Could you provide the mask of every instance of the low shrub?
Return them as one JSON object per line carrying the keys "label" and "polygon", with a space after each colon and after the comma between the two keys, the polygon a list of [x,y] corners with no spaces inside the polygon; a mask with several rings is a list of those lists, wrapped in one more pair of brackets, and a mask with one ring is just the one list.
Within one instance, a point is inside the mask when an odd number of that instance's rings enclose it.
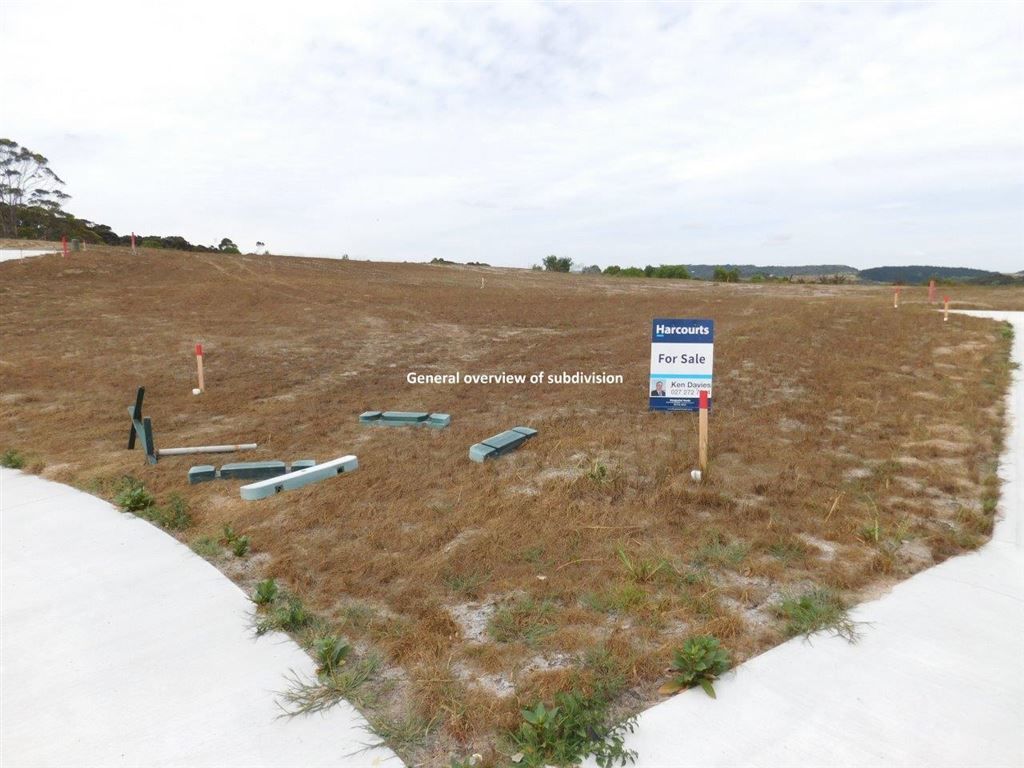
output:
{"label": "low shrub", "polygon": [[717,698],[712,682],[731,667],[728,653],[721,647],[717,638],[709,635],[702,635],[688,638],[681,648],[675,651],[671,669],[673,677],[661,687],[660,692],[664,694],[672,694],[699,685],[711,698]]}
{"label": "low shrub", "polygon": [[510,734],[510,741],[519,752],[520,764],[531,768],[548,765],[565,766],[576,765],[591,754],[602,768],[634,762],[637,754],[624,748],[625,733],[634,731],[635,717],[614,725],[607,725],[608,705],[602,698],[586,697],[577,691],[557,693],[553,706],[548,707],[542,702],[521,711],[522,721],[518,728]]}
{"label": "low shrub", "polygon": [[266,605],[274,601],[278,595],[279,589],[276,582],[272,577],[258,582],[251,600],[258,605]]}
{"label": "low shrub", "polygon": [[124,476],[118,484],[114,502],[125,511],[132,512],[139,512],[153,506],[155,502],[155,498],[145,488],[141,481],[131,476]]}
{"label": "low shrub", "polygon": [[24,467],[25,463],[25,456],[15,449],[9,449],[0,455],[0,466],[15,469],[20,469]]}
{"label": "low shrub", "polygon": [[334,674],[345,662],[352,649],[349,643],[345,639],[330,635],[322,638],[316,642],[315,647],[316,658],[318,663],[317,673],[321,676]]}

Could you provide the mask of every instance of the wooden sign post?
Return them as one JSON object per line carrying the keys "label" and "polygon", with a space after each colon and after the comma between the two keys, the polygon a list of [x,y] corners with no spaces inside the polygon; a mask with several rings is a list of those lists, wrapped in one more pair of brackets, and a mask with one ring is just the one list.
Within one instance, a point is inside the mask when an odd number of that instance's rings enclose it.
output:
{"label": "wooden sign post", "polygon": [[68,253],[68,245],[67,236],[63,234],[62,239],[62,249],[63,257],[67,259]]}
{"label": "wooden sign post", "polygon": [[204,392],[205,388],[203,366],[203,352],[201,344],[195,344],[195,351],[197,364],[198,382],[198,388],[200,392]]}
{"label": "wooden sign post", "polygon": [[949,297],[944,295],[944,316],[943,318],[944,322],[948,322],[949,310]]}
{"label": "wooden sign post", "polygon": [[894,288],[894,297],[893,304],[894,308],[899,308],[899,297],[901,289],[900,285]]}
{"label": "wooden sign post", "polygon": [[708,417],[713,394],[714,320],[708,319],[655,318],[652,323],[651,340],[651,365],[648,386],[648,400],[650,411],[698,411],[699,437],[699,468],[691,471],[691,478],[696,482],[703,482],[708,463]]}
{"label": "wooden sign post", "polygon": [[701,389],[699,397],[699,432],[698,439],[699,461],[699,468],[703,479],[707,474],[708,454],[708,392]]}
{"label": "wooden sign post", "polygon": [[929,283],[929,303],[934,303],[936,300],[936,284],[933,278]]}
{"label": "wooden sign post", "polygon": [[132,232],[131,235],[131,250],[134,255],[136,252],[136,237],[134,232]]}

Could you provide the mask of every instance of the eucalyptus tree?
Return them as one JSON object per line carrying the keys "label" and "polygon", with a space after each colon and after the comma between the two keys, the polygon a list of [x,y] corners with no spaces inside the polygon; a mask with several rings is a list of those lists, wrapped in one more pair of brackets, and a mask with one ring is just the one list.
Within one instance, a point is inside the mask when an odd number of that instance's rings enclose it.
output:
{"label": "eucalyptus tree", "polygon": [[27,208],[38,208],[53,214],[61,214],[61,204],[71,196],[61,190],[65,183],[50,167],[48,159],[10,139],[0,138],[0,232],[10,237],[17,237],[20,212]]}

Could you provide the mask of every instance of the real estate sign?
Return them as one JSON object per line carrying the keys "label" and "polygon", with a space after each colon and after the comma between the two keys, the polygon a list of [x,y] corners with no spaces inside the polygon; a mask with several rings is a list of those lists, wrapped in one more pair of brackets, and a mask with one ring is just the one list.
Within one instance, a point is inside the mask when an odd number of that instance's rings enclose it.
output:
{"label": "real estate sign", "polygon": [[713,321],[708,319],[675,319],[655,318],[652,323],[650,380],[649,385],[649,406],[651,410],[676,411],[698,411],[700,391],[708,392],[709,406],[712,394],[712,381],[714,326]]}

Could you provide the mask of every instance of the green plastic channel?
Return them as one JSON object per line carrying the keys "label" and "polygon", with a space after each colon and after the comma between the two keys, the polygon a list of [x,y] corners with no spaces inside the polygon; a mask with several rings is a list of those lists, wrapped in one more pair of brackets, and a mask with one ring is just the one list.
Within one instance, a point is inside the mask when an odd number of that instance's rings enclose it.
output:
{"label": "green plastic channel", "polygon": [[220,474],[221,479],[256,479],[261,480],[286,474],[288,469],[283,461],[263,461],[261,462],[241,462],[225,464],[221,467]]}
{"label": "green plastic channel", "polygon": [[190,484],[196,484],[216,479],[217,475],[216,468],[212,465],[198,465],[190,468],[188,472],[188,479]]}
{"label": "green plastic channel", "polygon": [[470,459],[481,464],[484,460],[496,458],[512,451],[537,434],[537,430],[527,427],[516,427],[488,438],[470,447],[469,452]]}

